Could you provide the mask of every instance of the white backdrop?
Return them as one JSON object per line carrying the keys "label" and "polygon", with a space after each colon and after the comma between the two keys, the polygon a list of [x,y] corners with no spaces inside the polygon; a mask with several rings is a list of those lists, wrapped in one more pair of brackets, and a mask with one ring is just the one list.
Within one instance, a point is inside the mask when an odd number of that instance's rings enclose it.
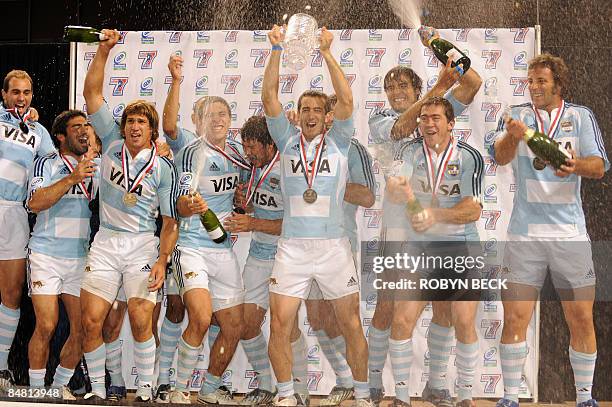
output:
{"label": "white backdrop", "polygon": [[[122,40],[113,50],[106,67],[104,94],[116,118],[120,117],[126,103],[137,98],[153,102],[161,113],[170,82],[167,64],[171,54],[181,53],[185,61],[181,91],[180,126],[194,130],[190,118],[193,103],[202,95],[217,95],[226,98],[232,109],[231,137],[237,137],[239,128],[249,116],[263,113],[260,96],[264,68],[271,49],[265,31],[217,31],[169,32],[122,32]],[[487,151],[503,107],[526,101],[527,61],[534,55],[535,35],[533,28],[503,29],[441,29],[441,35],[466,52],[483,80],[482,88],[465,114],[457,118],[454,134],[481,151],[485,160],[484,208],[478,226],[482,240],[487,242],[487,255],[491,264],[498,264],[502,254],[498,244],[504,240],[511,209],[514,184],[509,167],[498,168]],[[421,45],[414,29],[396,30],[335,30],[332,50],[348,77],[354,94],[356,135],[364,145],[369,145],[368,117],[388,105],[383,88],[384,74],[397,64],[409,66],[419,74],[428,90],[436,81],[440,65],[430,51]],[[503,323],[501,303],[492,298],[481,303],[476,323],[481,349],[474,390],[475,397],[496,397],[504,395],[498,347]],[[286,109],[295,109],[300,93],[309,88],[331,93],[333,89],[320,54],[314,51],[308,68],[298,73],[281,68],[280,99]],[[301,325],[308,341],[309,386],[312,394],[327,393],[334,384],[335,378],[303,315]],[[415,360],[411,375],[413,395],[420,395],[427,379],[428,355],[425,338],[432,312],[427,308],[414,332]],[[384,182],[375,163],[379,185],[375,207],[358,212],[361,239],[375,245],[378,240]],[[243,393],[254,387],[253,373],[240,346],[223,378],[226,385]],[[520,397],[533,397],[537,379],[536,317],[533,319],[528,334],[529,353]],[[85,108],[82,91],[85,74],[97,45],[78,44],[76,52],[76,78],[74,100],[76,108]],[[122,333],[124,375],[130,388],[137,380],[132,354],[132,342],[127,319]],[[206,344],[192,379],[193,390],[200,387],[208,361],[208,348]],[[362,302],[363,329],[367,332],[376,302],[375,295],[367,295]],[[243,264],[249,248],[249,234],[242,234],[235,239],[234,248]],[[388,360],[384,375],[386,394],[393,394],[393,381]],[[449,384],[456,379],[453,348],[450,364]],[[499,273],[499,266],[492,266],[488,275]],[[267,336],[267,322],[264,327]]]}

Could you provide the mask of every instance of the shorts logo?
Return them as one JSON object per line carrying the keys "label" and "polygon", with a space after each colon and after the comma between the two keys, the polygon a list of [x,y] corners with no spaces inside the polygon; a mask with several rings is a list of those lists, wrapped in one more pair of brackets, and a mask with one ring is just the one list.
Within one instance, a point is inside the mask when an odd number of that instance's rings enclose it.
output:
{"label": "shorts logo", "polygon": [[32,288],[42,288],[44,284],[42,281],[33,281],[31,282]]}
{"label": "shorts logo", "polygon": [[220,171],[220,169],[216,163],[214,161],[209,168],[209,171]]}
{"label": "shorts logo", "polygon": [[514,69],[517,70],[527,70],[528,67],[527,60],[528,59],[526,51],[522,51],[517,54],[514,57],[513,64],[514,62]]}
{"label": "shorts logo", "polygon": [[210,39],[210,36],[208,32],[206,31],[198,31],[196,35],[196,42],[199,43],[209,43]]}
{"label": "shorts logo", "polygon": [[151,270],[151,266],[147,264],[143,267],[142,267],[140,271],[143,272],[150,272]]}
{"label": "shorts logo", "polygon": [[340,65],[343,67],[353,67],[353,54],[354,52],[352,48],[346,48],[340,55]]}
{"label": "shorts logo", "polygon": [[141,82],[140,89],[140,96],[151,96],[153,93],[153,88],[152,90],[153,82],[153,78],[151,77],[147,77]]}
{"label": "shorts logo", "polygon": [[190,272],[185,273],[184,278],[188,280],[191,279],[192,279],[198,276],[198,273],[192,271]]}
{"label": "shorts logo", "polygon": [[355,286],[359,284],[358,283],[354,276],[353,277],[352,275],[347,284],[347,287]]}
{"label": "shorts logo", "polygon": [[204,75],[196,81],[195,86],[195,91],[196,95],[208,95],[209,91],[209,90],[207,86],[208,80],[208,76]]}
{"label": "shorts logo", "polygon": [[37,187],[43,182],[44,178],[42,177],[35,177],[31,180],[30,184],[30,188],[33,189],[34,189]]}
{"label": "shorts logo", "polygon": [[278,285],[276,278],[270,278],[269,280],[269,284],[272,285]]}
{"label": "shorts logo", "polygon": [[485,29],[485,42],[488,43],[496,43],[498,40],[498,38],[496,34],[496,28],[487,28],[489,29]]}
{"label": "shorts logo", "polygon": [[84,272],[88,272],[87,273],[91,272],[91,269],[89,265],[87,265],[84,270]]}
{"label": "shorts logo", "polygon": [[116,70],[125,70],[126,68],[126,63],[127,55],[126,51],[120,51],[113,59],[113,69]]}
{"label": "shorts logo", "polygon": [[238,51],[237,49],[233,49],[229,51],[228,51],[225,56],[225,67],[228,68],[237,68],[238,66],[238,60],[237,62],[238,55]]}
{"label": "shorts logo", "polygon": [[457,164],[448,164],[447,169],[447,175],[452,176],[457,176],[459,173],[459,165]]}
{"label": "shorts logo", "polygon": [[179,189],[189,189],[191,185],[193,179],[193,175],[190,173],[183,173],[180,178],[179,181]]}
{"label": "shorts logo", "polygon": [[256,68],[264,68],[267,58],[270,54],[270,50],[268,49],[251,49],[250,56],[255,58],[253,66]]}
{"label": "shorts logo", "polygon": [[595,273],[593,269],[594,268],[590,268],[585,275],[584,279],[594,279],[596,278]]}
{"label": "shorts logo", "polygon": [[154,44],[154,37],[152,36],[150,31],[145,31],[141,32],[141,43],[144,44]]}
{"label": "shorts logo", "polygon": [[155,50],[151,51],[139,51],[138,55],[138,59],[141,59],[142,61],[141,65],[141,69],[152,69],[153,65],[153,62],[156,57],[158,52]]}
{"label": "shorts logo", "polygon": [[366,51],[366,56],[370,57],[369,67],[380,67],[382,59],[386,52],[386,48],[367,48]]}

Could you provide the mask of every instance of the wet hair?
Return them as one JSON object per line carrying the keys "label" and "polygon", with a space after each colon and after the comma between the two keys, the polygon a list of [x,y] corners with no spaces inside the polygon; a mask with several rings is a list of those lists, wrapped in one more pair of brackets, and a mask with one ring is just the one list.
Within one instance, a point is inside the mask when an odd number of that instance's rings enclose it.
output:
{"label": "wet hair", "polygon": [[12,70],[5,76],[3,84],[3,90],[8,93],[9,87],[9,83],[11,79],[15,78],[20,79],[24,79],[29,81],[32,88],[33,88],[33,81],[29,74],[25,71],[21,70]]}
{"label": "wet hair", "polygon": [[144,100],[137,100],[129,103],[125,108],[122,115],[120,125],[121,133],[123,134],[127,120],[129,115],[142,115],[147,118],[151,129],[151,138],[154,143],[159,136],[159,117],[154,105],[151,103]]}
{"label": "wet hair", "polygon": [[417,75],[415,71],[410,68],[403,66],[398,65],[393,68],[386,73],[384,80],[384,85],[385,91],[389,85],[391,81],[399,81],[403,77],[408,79],[412,86],[417,100],[420,98],[422,90],[422,79]]}
{"label": "wet hair", "polygon": [[443,97],[439,96],[435,96],[427,99],[422,102],[421,107],[421,112],[426,106],[430,106],[434,105],[443,106],[445,115],[448,121],[451,122],[454,118],[454,111],[452,105],[448,100]]}
{"label": "wet hair", "polygon": [[559,86],[561,90],[561,96],[564,98],[569,84],[569,70],[566,64],[562,58],[554,56],[548,53],[544,53],[531,59],[528,66],[528,71],[540,67],[546,67],[550,69],[552,73],[555,84]]}
{"label": "wet hair", "polygon": [[335,106],[337,103],[337,96],[334,94],[332,94],[328,96],[327,101],[326,112],[330,112],[330,111],[334,110]]}
{"label": "wet hair", "polygon": [[82,117],[87,120],[87,115],[83,111],[74,109],[76,110],[68,110],[64,111],[57,116],[54,120],[51,130],[51,134],[56,137],[61,134],[66,136],[68,122],[72,119],[76,117]]}
{"label": "wet hair", "polygon": [[298,112],[300,112],[301,108],[302,99],[305,97],[309,97],[318,98],[322,100],[323,100],[324,104],[325,113],[329,112],[328,96],[324,93],[319,91],[311,90],[307,90],[301,94],[298,100]]}
{"label": "wet hair", "polygon": [[261,116],[250,116],[247,120],[242,127],[240,133],[241,137],[243,141],[250,140],[258,141],[265,146],[271,145],[275,146],[273,139],[272,139],[268,129],[265,117]]}
{"label": "wet hair", "polygon": [[229,116],[231,117],[231,109],[228,103],[224,98],[217,96],[205,96],[196,101],[193,111],[198,118],[202,118],[207,107],[208,107],[215,103],[219,103],[223,104],[226,108]]}

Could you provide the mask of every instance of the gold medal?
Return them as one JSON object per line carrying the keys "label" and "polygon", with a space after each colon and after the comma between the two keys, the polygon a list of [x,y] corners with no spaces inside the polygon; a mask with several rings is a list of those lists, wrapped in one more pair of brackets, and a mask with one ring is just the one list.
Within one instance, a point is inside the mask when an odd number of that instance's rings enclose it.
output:
{"label": "gold medal", "polygon": [[133,193],[125,193],[123,197],[123,202],[126,207],[131,207],[135,206],[137,202],[137,198],[135,194]]}
{"label": "gold medal", "polygon": [[317,201],[317,194],[315,190],[311,188],[309,188],[305,190],[303,194],[303,198],[305,202],[311,204]]}
{"label": "gold medal", "polygon": [[535,157],[533,161],[533,168],[539,171],[543,170],[546,166],[546,165],[545,161],[538,157]]}

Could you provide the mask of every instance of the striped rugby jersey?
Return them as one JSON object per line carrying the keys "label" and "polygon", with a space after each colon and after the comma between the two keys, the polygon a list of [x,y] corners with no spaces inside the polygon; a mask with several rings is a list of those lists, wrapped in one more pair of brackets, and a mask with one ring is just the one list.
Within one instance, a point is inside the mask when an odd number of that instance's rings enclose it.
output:
{"label": "striped rugby jersey", "polygon": [[[102,141],[104,150],[99,170],[101,178],[100,183],[100,225],[111,230],[136,233],[154,233],[156,229],[156,219],[159,212],[164,216],[177,218],[176,203],[178,192],[177,172],[173,162],[165,157],[155,157],[155,163],[136,190],[137,204],[130,208],[123,203],[123,198],[126,193],[122,165],[122,147],[124,143],[120,131],[120,127],[115,121],[108,106],[104,104],[98,111],[89,117],[96,132]],[[135,158],[130,157],[129,164],[129,169],[131,181],[147,163],[151,154],[151,148],[140,151]]]}
{"label": "striped rugby jersey", "polygon": [[[281,189],[285,208],[283,220],[282,238],[305,238],[332,239],[347,236],[343,227],[344,219],[343,199],[348,175],[348,152],[354,131],[353,119],[339,120],[335,119],[325,138],[325,146],[322,151],[319,169],[313,187],[318,196],[316,202],[309,204],[304,201],[303,194],[308,187],[304,174],[304,169],[300,159],[300,131],[288,121],[283,110],[277,117],[265,116],[269,131],[280,153]],[[307,165],[310,169],[317,147],[321,140],[321,134],[305,144]]]}
{"label": "striped rugby jersey", "polygon": [[[564,178],[555,176],[554,170],[549,166],[539,171],[533,168],[534,155],[525,142],[520,142],[516,156],[511,163],[515,178],[516,188],[508,232],[512,234],[535,237],[573,237],[586,233],[585,220],[580,193],[581,176],[574,174]],[[566,148],[573,149],[577,157],[597,156],[603,158],[606,171],[610,166],[604,147],[601,132],[592,111],[586,107],[566,102],[559,120],[559,125],[554,135],[554,140]],[[511,107],[510,113],[513,119],[522,121],[530,128],[537,130],[536,115],[531,102]],[[555,117],[559,109],[553,109],[551,116],[544,110],[538,110],[543,122],[545,133],[548,134],[551,123],[551,117]],[[497,137],[501,137],[505,132],[505,122],[500,118]],[[491,146],[491,156],[495,155],[494,146]]]}
{"label": "striped rugby jersey", "polygon": [[[28,246],[32,251],[56,257],[72,259],[86,257],[89,246],[91,212],[88,198],[83,192],[79,184],[72,186],[53,206],[38,213],[31,237]],[[34,168],[29,184],[29,199],[37,189],[50,186],[70,175],[70,170],[62,160],[58,153],[53,153],[47,156],[37,158],[34,163]],[[95,172],[94,177],[86,178],[83,183],[87,192],[91,197],[96,197],[99,181],[99,172]],[[78,163],[76,159],[70,156],[64,156],[75,168]],[[99,164],[99,159],[93,160]]]}
{"label": "striped rugby jersey", "polygon": [[[476,197],[480,202],[484,168],[484,161],[478,150],[463,142],[452,137],[453,150],[445,170],[444,177],[436,193],[440,208],[451,208],[466,197]],[[414,232],[405,212],[405,205],[397,205],[385,200],[385,221],[397,228],[400,223],[406,230],[407,234],[406,240],[418,241],[429,240],[462,241],[478,241],[479,237],[475,222],[460,225],[443,223],[437,223],[423,233]],[[424,208],[431,207],[432,193],[428,178],[423,138],[419,137],[401,148],[397,156],[402,162],[398,175],[407,177],[416,197]],[[437,170],[443,154],[438,155],[430,149],[431,155]]]}
{"label": "striped rugby jersey", "polygon": [[48,131],[39,122],[28,122],[29,131],[26,135],[19,127],[20,120],[2,108],[0,108],[0,200],[16,202],[22,202],[26,199],[29,179],[33,165],[34,159],[38,156],[42,157],[56,151]]}

